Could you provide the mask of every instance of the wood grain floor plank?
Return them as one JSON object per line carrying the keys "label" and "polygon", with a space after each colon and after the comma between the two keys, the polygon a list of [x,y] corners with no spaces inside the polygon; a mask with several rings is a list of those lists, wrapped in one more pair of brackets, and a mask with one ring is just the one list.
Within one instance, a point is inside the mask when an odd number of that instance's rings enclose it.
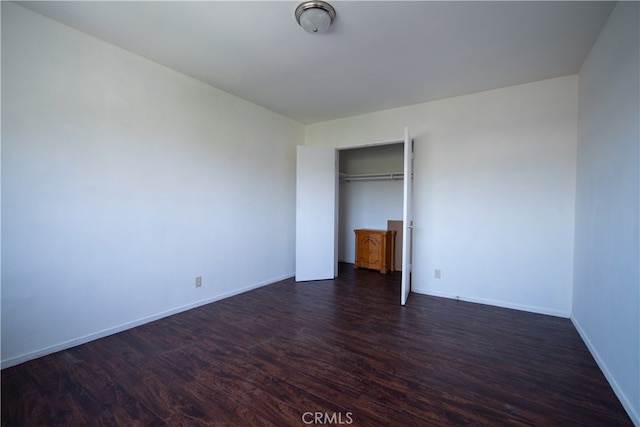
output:
{"label": "wood grain floor plank", "polygon": [[305,283],[286,280],[25,363],[2,371],[2,426],[48,425],[195,426],[300,426],[320,413],[325,421],[360,426],[526,425],[631,426],[630,420],[569,319],[413,294],[404,308],[399,305],[400,273],[382,274],[341,264],[338,279]]}

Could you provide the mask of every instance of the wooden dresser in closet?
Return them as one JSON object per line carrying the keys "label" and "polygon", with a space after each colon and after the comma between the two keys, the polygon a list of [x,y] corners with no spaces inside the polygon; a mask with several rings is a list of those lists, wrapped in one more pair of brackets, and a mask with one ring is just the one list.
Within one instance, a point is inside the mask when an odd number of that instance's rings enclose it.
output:
{"label": "wooden dresser in closet", "polygon": [[365,268],[378,270],[385,275],[389,271],[395,271],[395,237],[396,231],[363,229],[355,229],[355,261],[354,268]]}

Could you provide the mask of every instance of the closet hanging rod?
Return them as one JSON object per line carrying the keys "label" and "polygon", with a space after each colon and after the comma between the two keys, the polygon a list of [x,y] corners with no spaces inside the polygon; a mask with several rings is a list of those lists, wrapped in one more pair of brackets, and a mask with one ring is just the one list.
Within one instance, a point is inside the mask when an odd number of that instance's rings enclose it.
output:
{"label": "closet hanging rod", "polygon": [[386,173],[364,174],[359,174],[355,175],[340,173],[340,180],[348,182],[353,181],[358,181],[381,180],[402,180],[404,177],[404,173],[401,172],[397,173]]}

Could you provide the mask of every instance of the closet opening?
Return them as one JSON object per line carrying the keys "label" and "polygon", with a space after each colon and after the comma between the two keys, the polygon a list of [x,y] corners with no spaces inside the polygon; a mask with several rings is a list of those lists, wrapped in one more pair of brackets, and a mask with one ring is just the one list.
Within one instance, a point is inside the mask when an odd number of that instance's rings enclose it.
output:
{"label": "closet opening", "polygon": [[355,235],[352,230],[362,227],[372,227],[383,229],[396,225],[402,228],[398,241],[398,251],[402,261],[392,269],[402,272],[400,305],[405,305],[411,288],[411,245],[413,229],[413,141],[409,135],[409,128],[404,129],[404,140],[342,149],[314,146],[297,146],[296,188],[296,263],[295,282],[332,279],[338,276],[338,261],[355,262]]}
{"label": "closet opening", "polygon": [[[402,271],[402,238],[404,158],[404,143],[400,141],[362,147],[338,149],[339,186],[338,191],[338,261],[366,268],[382,269],[386,272]],[[386,231],[391,231],[387,236],[394,241],[385,244],[380,258],[374,252],[369,260],[363,255],[358,263],[356,251],[356,234],[353,230],[373,230],[372,237],[376,246],[384,236]],[[368,240],[369,231],[358,232],[362,239]],[[360,246],[358,250],[367,252],[369,250]],[[391,259],[384,259],[388,253]]]}

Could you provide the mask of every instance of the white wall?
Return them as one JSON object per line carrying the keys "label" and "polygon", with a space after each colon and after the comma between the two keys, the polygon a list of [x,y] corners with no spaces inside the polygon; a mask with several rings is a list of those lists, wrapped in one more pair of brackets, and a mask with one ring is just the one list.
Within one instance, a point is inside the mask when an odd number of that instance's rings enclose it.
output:
{"label": "white wall", "polygon": [[[387,229],[387,220],[402,220],[403,212],[403,180],[384,180],[340,182],[339,189],[339,221],[338,256],[340,261],[351,263],[355,263],[355,234],[353,230],[365,228],[374,229]],[[356,149],[340,150],[339,158],[340,172],[352,175],[386,173],[402,173],[404,166],[404,147],[401,143]]]}
{"label": "white wall", "polygon": [[573,321],[624,405],[636,424],[640,425],[640,185],[639,163],[640,151],[640,54],[640,10],[638,2],[622,2],[617,5],[580,71],[579,96],[579,132],[577,178],[575,260],[573,310]]}
{"label": "white wall", "polygon": [[[452,297],[568,317],[571,311],[573,271],[573,245],[577,124],[577,75],[559,78],[306,126],[307,145],[342,147],[402,138],[403,126],[409,126],[415,145],[415,225],[413,291],[421,293]],[[442,279],[434,279],[435,268],[442,270]]]}
{"label": "white wall", "polygon": [[[355,263],[355,234],[353,230],[362,228],[387,230],[387,220],[402,220],[403,212],[403,180],[393,181],[357,181],[341,183],[339,187],[340,194],[339,207],[339,248],[338,255],[341,262]],[[399,252],[402,248],[396,248]]]}
{"label": "white wall", "polygon": [[[7,2],[2,2],[2,363],[3,367],[152,319],[290,276],[294,273],[295,215],[295,146],[304,142],[304,127],[295,122]],[[194,288],[194,277],[202,276],[202,288]]]}

